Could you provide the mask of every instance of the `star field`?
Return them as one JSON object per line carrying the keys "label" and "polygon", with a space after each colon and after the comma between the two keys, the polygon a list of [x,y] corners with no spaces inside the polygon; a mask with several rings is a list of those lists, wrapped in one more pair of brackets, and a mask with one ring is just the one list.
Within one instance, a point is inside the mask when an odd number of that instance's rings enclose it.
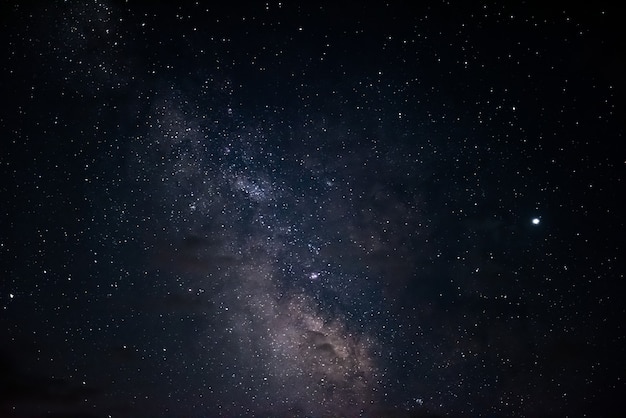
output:
{"label": "star field", "polygon": [[623,134],[624,88],[615,10],[595,3],[587,8],[496,4],[454,5],[449,2],[348,4],[269,2],[223,5],[201,2],[185,5],[93,0],[84,2],[15,3],[1,6],[2,66],[0,234],[0,417],[336,417],[515,416],[607,416],[619,411],[624,386],[623,227],[620,202],[624,176]]}

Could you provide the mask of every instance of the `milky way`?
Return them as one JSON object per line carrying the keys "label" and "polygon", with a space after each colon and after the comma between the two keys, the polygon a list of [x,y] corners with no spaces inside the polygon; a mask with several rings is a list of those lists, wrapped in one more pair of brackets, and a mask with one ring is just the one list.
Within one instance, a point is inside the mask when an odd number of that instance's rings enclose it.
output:
{"label": "milky way", "polygon": [[[200,110],[202,98],[177,92],[159,99],[147,119],[145,137],[137,138],[135,175],[140,182],[146,180],[157,204],[171,209],[162,234],[179,241],[180,247],[158,254],[159,258],[170,258],[174,264],[163,263],[175,274],[194,272],[193,289],[201,289],[201,296],[210,317],[198,337],[208,334],[207,344],[219,342],[224,352],[217,359],[211,349],[205,356],[220,369],[226,380],[223,384],[241,388],[243,397],[253,396],[269,411],[299,411],[306,414],[359,413],[376,405],[382,374],[376,367],[375,337],[362,325],[371,303],[360,309],[354,306],[363,296],[374,276],[355,267],[346,275],[350,258],[376,251],[382,237],[364,219],[366,230],[352,221],[353,199],[348,182],[339,179],[350,166],[323,168],[315,161],[324,158],[323,143],[312,146],[300,143],[295,156],[292,150],[269,146],[281,133],[272,131],[272,121],[248,126],[231,107],[217,119],[206,120]],[[290,135],[311,135],[308,129]],[[243,413],[239,409],[227,413]]]}

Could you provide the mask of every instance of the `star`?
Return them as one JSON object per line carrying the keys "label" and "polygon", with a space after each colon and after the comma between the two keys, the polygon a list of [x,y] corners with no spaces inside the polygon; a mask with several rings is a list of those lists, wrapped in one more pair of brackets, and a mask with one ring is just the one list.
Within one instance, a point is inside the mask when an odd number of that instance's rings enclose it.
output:
{"label": "star", "polygon": [[531,222],[532,222],[533,225],[539,225],[540,223],[540,218],[536,217],[534,218],[533,218]]}

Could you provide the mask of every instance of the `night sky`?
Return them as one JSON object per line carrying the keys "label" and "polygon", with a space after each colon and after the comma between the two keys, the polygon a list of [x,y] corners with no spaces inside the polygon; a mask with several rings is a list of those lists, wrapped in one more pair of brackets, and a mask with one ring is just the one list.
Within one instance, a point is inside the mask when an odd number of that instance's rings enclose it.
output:
{"label": "night sky", "polygon": [[0,78],[0,417],[191,417],[256,417],[605,416],[623,410],[626,373],[624,232],[626,82],[621,18],[617,10],[593,1],[585,7],[535,6],[522,2],[310,2],[137,2],[95,1],[5,2],[0,7]]}

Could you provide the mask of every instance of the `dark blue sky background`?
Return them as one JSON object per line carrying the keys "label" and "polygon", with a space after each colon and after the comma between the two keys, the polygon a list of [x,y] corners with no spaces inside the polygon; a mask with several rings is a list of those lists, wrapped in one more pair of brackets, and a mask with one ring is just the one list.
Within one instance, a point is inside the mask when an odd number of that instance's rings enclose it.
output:
{"label": "dark blue sky background", "polygon": [[623,220],[620,201],[623,190],[624,47],[616,10],[597,2],[584,8],[483,3],[462,6],[441,2],[309,4],[278,2],[179,5],[95,1],[4,4],[0,19],[2,35],[0,145],[0,415],[10,417],[309,417],[524,416],[606,415],[618,411],[624,387]]}

